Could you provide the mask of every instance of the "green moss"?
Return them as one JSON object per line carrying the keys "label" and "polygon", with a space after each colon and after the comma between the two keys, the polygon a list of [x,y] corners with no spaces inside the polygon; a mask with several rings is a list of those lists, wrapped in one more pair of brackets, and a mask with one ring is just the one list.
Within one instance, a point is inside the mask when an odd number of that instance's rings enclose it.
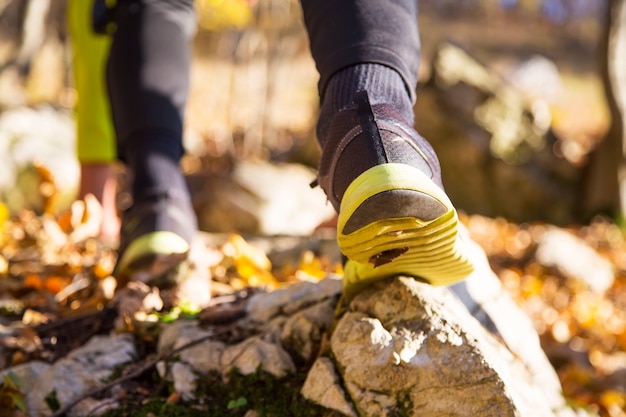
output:
{"label": "green moss", "polygon": [[397,400],[398,408],[397,412],[398,417],[408,416],[412,415],[413,409],[413,404],[409,392],[402,392],[398,397],[398,402]]}
{"label": "green moss", "polygon": [[310,417],[326,415],[330,415],[327,410],[303,398],[299,393],[307,372],[301,372],[279,379],[262,371],[248,375],[242,375],[235,371],[229,374],[226,382],[217,374],[206,375],[199,378],[196,393],[196,398],[193,402],[172,404],[166,404],[165,398],[156,398],[148,401],[144,399],[140,405],[136,402],[124,402],[118,409],[110,411],[103,416],[108,417],[145,417],[154,416],[183,417],[244,416],[248,410],[254,410],[258,412],[260,417]]}
{"label": "green moss", "polygon": [[55,412],[60,409],[60,404],[58,400],[56,390],[54,390],[48,394],[44,399],[44,400],[48,406],[51,411]]}
{"label": "green moss", "polygon": [[153,399],[144,404],[139,405],[128,403],[123,404],[116,410],[108,412],[103,416],[114,417],[142,417],[155,416],[182,417],[193,417],[208,416],[205,412],[180,404],[167,404],[163,399]]}

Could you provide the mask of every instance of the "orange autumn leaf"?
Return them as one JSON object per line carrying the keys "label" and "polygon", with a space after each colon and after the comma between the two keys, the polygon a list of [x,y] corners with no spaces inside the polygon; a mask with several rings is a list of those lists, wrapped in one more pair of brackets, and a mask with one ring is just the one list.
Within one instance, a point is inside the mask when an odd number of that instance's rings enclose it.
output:
{"label": "orange autumn leaf", "polygon": [[600,403],[607,408],[616,407],[623,409],[626,407],[626,393],[621,391],[614,390],[610,390],[601,394],[600,399]]}
{"label": "orange autumn leaf", "polygon": [[8,208],[4,203],[0,202],[0,228],[1,228],[5,221],[9,219],[10,215],[9,209]]}
{"label": "orange autumn leaf", "polygon": [[6,258],[1,255],[0,256],[0,276],[8,274],[9,270],[9,264]]}
{"label": "orange autumn leaf", "polygon": [[616,335],[616,341],[618,346],[621,350],[626,351],[626,331],[624,332],[622,332]]}
{"label": "orange autumn leaf", "polygon": [[[108,277],[112,274],[115,267],[116,261],[116,256],[111,252],[105,252],[99,259],[94,266],[93,271],[94,275],[99,279],[103,279]],[[98,250],[97,246],[94,250],[94,252]]]}
{"label": "orange autumn leaf", "polygon": [[325,271],[321,261],[312,251],[306,251],[302,253],[299,266],[299,271],[309,277],[315,278],[320,280],[326,276],[327,272]]}
{"label": "orange autumn leaf", "polygon": [[43,285],[46,290],[53,294],[56,294],[62,290],[67,284],[68,280],[62,277],[56,276],[50,276],[44,280]]}
{"label": "orange autumn leaf", "polygon": [[241,235],[233,234],[229,236],[228,242],[227,242],[222,249],[226,255],[232,257],[235,263],[246,263],[257,269],[269,271],[272,267],[271,262],[263,250],[257,248],[245,241],[245,240]]}
{"label": "orange autumn leaf", "polygon": [[528,297],[540,294],[543,284],[542,280],[536,276],[531,275],[527,275],[521,283],[521,288],[522,294],[526,297]]}
{"label": "orange autumn leaf", "polygon": [[277,283],[276,280],[271,272],[260,268],[256,265],[252,263],[244,261],[236,262],[236,269],[242,280],[244,280],[248,285],[253,287],[264,286],[268,286],[272,288],[276,287]]}
{"label": "orange autumn leaf", "polygon": [[102,279],[107,277],[111,275],[113,271],[113,267],[103,262],[98,262],[94,267],[93,272],[96,277]]}
{"label": "orange autumn leaf", "polygon": [[40,289],[42,286],[42,281],[38,274],[33,273],[29,273],[24,279],[24,286],[28,288]]}
{"label": "orange autumn leaf", "polygon": [[598,312],[600,301],[599,297],[590,293],[584,293],[577,296],[573,301],[570,309],[578,322],[582,327],[587,329],[592,328],[597,324]]}
{"label": "orange autumn leaf", "polygon": [[72,228],[72,213],[69,209],[63,212],[63,213],[59,215],[57,219],[57,223],[59,226],[64,232],[69,233]]}
{"label": "orange autumn leaf", "polygon": [[272,267],[271,263],[264,251],[246,242],[244,238],[237,234],[233,234],[229,236],[228,242],[222,248],[223,253],[230,258],[241,280],[247,283],[248,286],[267,286],[271,288],[275,288],[279,285],[271,271]]}

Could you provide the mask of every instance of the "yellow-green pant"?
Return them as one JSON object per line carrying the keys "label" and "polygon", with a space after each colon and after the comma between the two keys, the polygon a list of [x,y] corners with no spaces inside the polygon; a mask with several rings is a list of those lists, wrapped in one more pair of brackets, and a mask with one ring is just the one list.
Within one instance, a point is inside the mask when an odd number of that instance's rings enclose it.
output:
{"label": "yellow-green pant", "polygon": [[78,98],[75,110],[76,115],[77,151],[77,156],[80,163],[106,163],[116,160],[116,141],[115,137],[106,85],[105,69],[111,41],[111,37],[104,35],[96,35],[91,28],[93,0],[70,0],[68,6],[67,21],[72,44],[72,59],[74,82]]}

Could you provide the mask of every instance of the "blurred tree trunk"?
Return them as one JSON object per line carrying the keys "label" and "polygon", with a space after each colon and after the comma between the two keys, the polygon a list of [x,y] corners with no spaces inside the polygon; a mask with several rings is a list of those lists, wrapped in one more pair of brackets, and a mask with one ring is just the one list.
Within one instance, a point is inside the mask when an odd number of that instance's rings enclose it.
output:
{"label": "blurred tree trunk", "polygon": [[625,130],[626,120],[626,0],[610,0],[607,10],[607,22],[600,46],[601,74],[611,117],[610,127],[605,138],[592,154],[585,177],[584,200],[581,205],[585,216],[591,216],[598,213],[607,213],[613,215],[626,215],[626,134]]}

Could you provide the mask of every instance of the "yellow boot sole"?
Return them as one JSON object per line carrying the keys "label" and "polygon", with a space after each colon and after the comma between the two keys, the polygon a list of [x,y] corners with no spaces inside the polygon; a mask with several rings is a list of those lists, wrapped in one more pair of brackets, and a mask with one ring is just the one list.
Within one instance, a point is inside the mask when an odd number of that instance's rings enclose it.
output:
{"label": "yellow boot sole", "polygon": [[466,253],[458,232],[459,227],[457,213],[444,191],[420,170],[407,164],[391,163],[376,166],[364,172],[351,183],[343,196],[338,219],[338,244],[349,260],[345,267],[344,293],[353,293],[374,281],[396,275],[410,275],[434,285],[448,285],[463,279],[473,271],[473,266]]}
{"label": "yellow boot sole", "polygon": [[121,258],[117,263],[114,274],[119,278],[127,279],[139,271],[144,271],[148,273],[152,276],[157,276],[175,267],[185,259],[191,246],[181,237],[174,233],[166,231],[158,231],[143,235],[133,241],[124,252]]}

